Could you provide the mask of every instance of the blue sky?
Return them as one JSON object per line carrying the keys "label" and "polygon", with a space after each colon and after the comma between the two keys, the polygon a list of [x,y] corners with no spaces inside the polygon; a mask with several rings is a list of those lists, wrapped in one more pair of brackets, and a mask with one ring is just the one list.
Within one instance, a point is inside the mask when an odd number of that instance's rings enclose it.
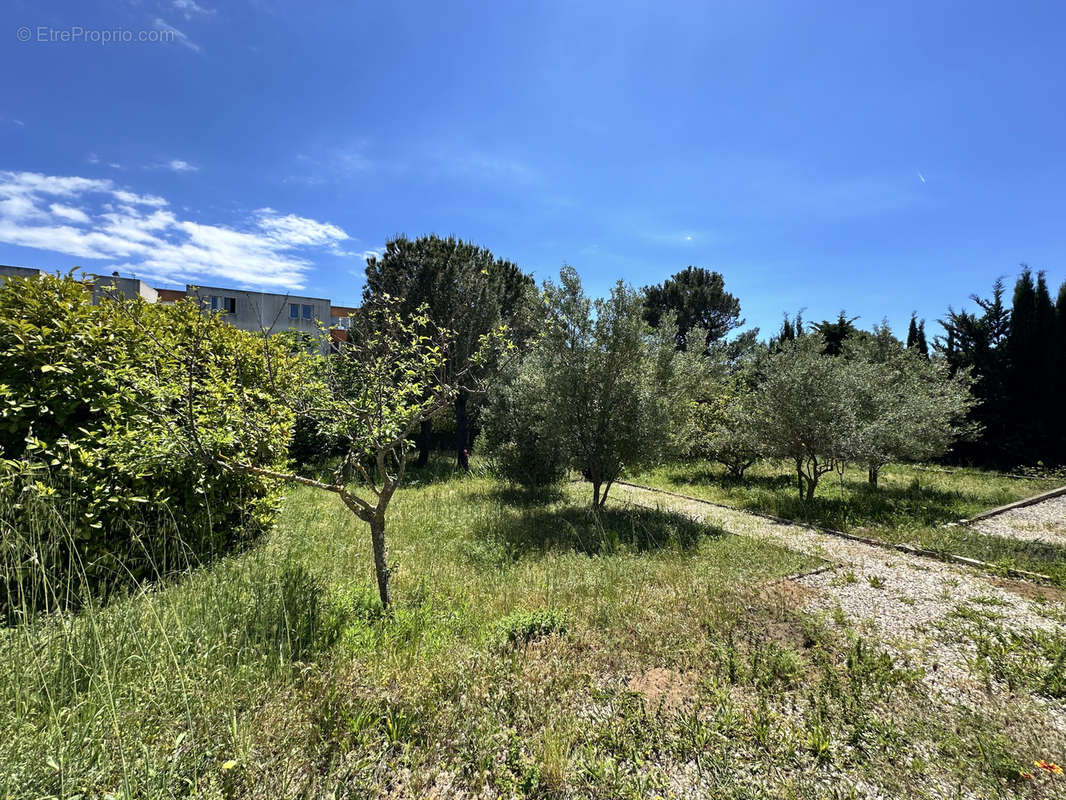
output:
{"label": "blue sky", "polygon": [[[771,333],[787,310],[817,321],[845,309],[867,326],[887,316],[899,331],[913,309],[931,321],[1025,263],[1047,271],[1054,291],[1066,276],[1066,101],[1066,4],[1046,3],[545,2],[413,3],[149,0],[97,3],[6,2],[0,51],[0,263],[135,273],[159,285],[235,284],[330,297],[339,305],[359,301],[364,256],[395,234],[449,233],[476,241],[544,279],[570,262],[596,294],[621,277],[637,286],[659,281],[690,264],[721,270],[749,320]],[[103,42],[105,35],[170,41]]]}

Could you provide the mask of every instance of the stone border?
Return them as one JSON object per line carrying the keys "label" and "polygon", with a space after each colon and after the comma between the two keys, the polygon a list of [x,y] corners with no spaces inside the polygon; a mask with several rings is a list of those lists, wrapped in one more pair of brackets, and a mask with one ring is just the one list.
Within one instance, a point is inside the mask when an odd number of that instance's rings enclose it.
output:
{"label": "stone border", "polygon": [[974,522],[996,516],[1011,510],[1036,504],[1042,501],[1066,495],[1066,485],[1058,488],[1011,503],[979,513],[969,518],[956,521],[955,525],[968,525]]}
{"label": "stone border", "polygon": [[[749,514],[769,520],[779,524],[800,527],[840,538],[851,540],[871,546],[963,565],[993,572],[1005,572],[1008,576],[1041,583],[1054,582],[1050,576],[1011,567],[1002,568],[984,561],[950,553],[942,553],[912,546],[907,544],[886,542],[874,539],[764,513],[735,507],[662,489],[618,480],[614,483],[646,491],[659,493],[736,512]],[[1021,502],[1025,504],[1031,504],[1043,499],[1049,499],[1046,493]],[[1066,486],[1054,491],[1066,495]]]}

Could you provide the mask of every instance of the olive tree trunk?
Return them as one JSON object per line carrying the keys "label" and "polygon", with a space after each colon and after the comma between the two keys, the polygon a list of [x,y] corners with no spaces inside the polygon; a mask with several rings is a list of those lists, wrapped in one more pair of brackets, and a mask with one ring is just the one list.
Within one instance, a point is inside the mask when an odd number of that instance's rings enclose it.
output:
{"label": "olive tree trunk", "polygon": [[870,487],[877,488],[878,484],[880,466],[876,465],[872,465],[868,467],[868,483]]}

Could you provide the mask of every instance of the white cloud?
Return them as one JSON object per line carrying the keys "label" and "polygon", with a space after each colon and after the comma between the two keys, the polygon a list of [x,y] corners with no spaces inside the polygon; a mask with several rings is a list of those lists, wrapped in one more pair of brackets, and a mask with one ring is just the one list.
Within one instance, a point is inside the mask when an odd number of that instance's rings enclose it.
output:
{"label": "white cloud", "polygon": [[171,25],[160,18],[156,18],[154,22],[155,28],[158,30],[171,33],[176,41],[192,50],[196,52],[201,52],[201,47],[194,42],[182,31]]}
{"label": "white cloud", "polygon": [[87,259],[113,260],[126,259],[125,263],[107,266],[174,283],[195,282],[208,278],[242,285],[302,289],[306,272],[312,265],[307,256],[312,249],[342,255],[339,244],[352,238],[336,225],[267,208],[256,211],[240,229],[177,218],[165,198],[140,194],[115,186],[114,181],[0,171],[0,241]]}
{"label": "white cloud", "polygon": [[216,13],[215,9],[211,9],[202,7],[192,0],[173,0],[172,4],[175,9],[183,13],[186,19],[191,19],[195,16],[200,15],[212,15]]}
{"label": "white cloud", "polygon": [[183,160],[177,159],[173,159],[163,166],[175,172],[183,172],[198,171],[199,167]]}
{"label": "white cloud", "polygon": [[167,201],[163,198],[157,196],[147,195],[138,195],[134,193],[123,190],[115,190],[110,193],[118,200],[128,205],[145,205],[155,207],[161,207],[167,205]]}
{"label": "white cloud", "polygon": [[277,212],[269,208],[264,208],[257,212],[260,216],[259,227],[269,236],[278,242],[290,246],[326,246],[349,238],[345,232],[336,226],[291,214],[280,217]]}
{"label": "white cloud", "polygon": [[52,214],[57,217],[77,223],[88,224],[90,220],[88,216],[82,210],[72,207],[56,203],[52,203],[49,207]]}

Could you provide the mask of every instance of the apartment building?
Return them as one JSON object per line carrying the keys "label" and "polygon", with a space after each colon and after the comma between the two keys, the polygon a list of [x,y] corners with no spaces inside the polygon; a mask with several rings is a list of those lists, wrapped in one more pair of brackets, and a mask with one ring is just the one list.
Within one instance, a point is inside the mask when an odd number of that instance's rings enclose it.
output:
{"label": "apartment building", "polygon": [[[183,290],[156,288],[139,279],[113,273],[109,275],[86,275],[92,303],[96,304],[106,299],[138,297],[149,303],[172,303],[189,298],[197,299],[205,310],[219,313],[222,319],[238,328],[252,332],[294,330],[317,334],[320,322],[330,328],[332,340],[342,340],[357,307],[333,306],[329,299],[287,294],[271,293],[221,287],[189,285]],[[43,273],[41,269],[0,265],[0,277],[33,277]]]}
{"label": "apartment building", "polygon": [[42,274],[42,270],[35,268],[31,268],[16,266],[0,265],[0,277],[21,277],[26,278],[31,277],[35,277]]}

